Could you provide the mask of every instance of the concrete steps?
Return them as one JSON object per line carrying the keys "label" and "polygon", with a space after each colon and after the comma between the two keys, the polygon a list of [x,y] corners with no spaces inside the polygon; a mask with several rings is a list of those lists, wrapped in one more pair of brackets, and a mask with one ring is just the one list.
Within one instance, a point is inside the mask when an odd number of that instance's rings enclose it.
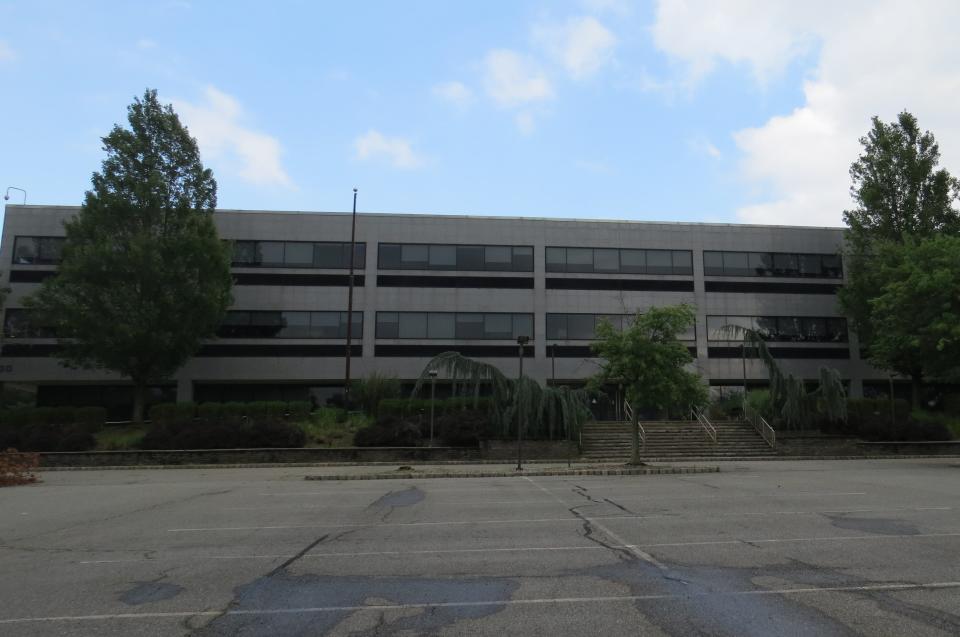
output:
{"label": "concrete steps", "polygon": [[[726,422],[713,424],[717,431],[717,443],[713,443],[698,421],[656,421],[641,423],[646,433],[646,444],[642,457],[664,459],[703,458],[759,458],[777,455],[748,422]],[[585,424],[582,437],[582,457],[592,460],[625,460],[631,457],[631,424],[622,422],[601,422]]]}

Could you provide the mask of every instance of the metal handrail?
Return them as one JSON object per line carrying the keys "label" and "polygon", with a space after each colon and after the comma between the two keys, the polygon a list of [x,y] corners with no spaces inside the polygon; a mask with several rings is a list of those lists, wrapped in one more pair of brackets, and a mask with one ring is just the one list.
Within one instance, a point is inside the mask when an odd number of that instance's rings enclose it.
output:
{"label": "metal handrail", "polygon": [[714,425],[709,420],[703,412],[703,411],[695,408],[691,408],[691,415],[700,423],[708,437],[709,437],[715,445],[718,440],[717,431]]}
{"label": "metal handrail", "polygon": [[[623,402],[624,414],[629,422],[633,423],[633,418],[634,410],[627,400],[624,398]],[[639,434],[641,445],[644,451],[646,447],[646,440],[645,429],[638,419],[637,425],[638,425]]]}
{"label": "metal handrail", "polygon": [[776,442],[776,432],[762,416],[762,415],[753,408],[745,404],[743,410],[745,419],[754,427],[764,440],[771,448],[775,448]]}

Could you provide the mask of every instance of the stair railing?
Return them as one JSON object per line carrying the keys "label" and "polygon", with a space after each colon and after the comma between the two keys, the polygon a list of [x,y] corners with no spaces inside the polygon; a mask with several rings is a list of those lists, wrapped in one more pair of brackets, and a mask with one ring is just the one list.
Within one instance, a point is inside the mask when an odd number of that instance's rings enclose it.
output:
{"label": "stair railing", "polygon": [[718,440],[717,431],[715,427],[706,416],[701,409],[691,408],[691,418],[699,422],[709,439],[715,444],[716,444]]}
{"label": "stair railing", "polygon": [[[626,398],[623,399],[623,406],[624,414],[627,418],[628,422],[632,424],[634,411],[632,407]],[[643,425],[638,421],[637,425],[639,432],[639,436],[642,448],[645,454],[646,446],[646,437]]]}
{"label": "stair railing", "polygon": [[754,427],[768,445],[775,450],[776,438],[776,432],[762,416],[759,412],[749,405],[744,404],[743,411],[745,419]]}

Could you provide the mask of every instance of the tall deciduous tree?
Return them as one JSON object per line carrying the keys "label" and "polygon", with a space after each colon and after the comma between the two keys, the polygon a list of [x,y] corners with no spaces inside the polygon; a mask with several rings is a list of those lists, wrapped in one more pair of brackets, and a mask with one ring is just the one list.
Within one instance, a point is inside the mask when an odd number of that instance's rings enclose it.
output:
{"label": "tall deciduous tree", "polygon": [[656,307],[636,316],[633,322],[618,331],[608,321],[601,322],[597,329],[597,340],[592,347],[597,357],[602,359],[601,370],[592,380],[593,384],[620,383],[633,409],[632,424],[632,464],[640,463],[639,426],[639,411],[662,411],[679,408],[684,410],[706,404],[707,390],[698,374],[687,370],[686,366],[694,360],[686,345],[679,341],[678,336],[695,324],[695,312],[691,306],[683,304],[676,306]]}
{"label": "tall deciduous tree", "polygon": [[902,111],[895,122],[885,123],[874,116],[871,130],[861,141],[863,153],[851,166],[851,193],[858,207],[843,214],[848,227],[845,257],[847,282],[840,292],[841,306],[850,319],[871,364],[911,377],[913,384],[914,404],[919,404],[920,390],[925,372],[919,356],[908,356],[902,348],[899,355],[894,357],[888,343],[881,352],[877,339],[887,336],[879,333],[882,318],[885,330],[891,326],[890,319],[877,312],[880,307],[894,308],[897,304],[882,305],[875,302],[883,293],[887,275],[895,271],[905,242],[926,240],[939,235],[957,236],[960,232],[960,216],[953,205],[960,192],[960,184],[946,169],[938,168],[940,156],[939,148],[931,132],[921,132],[915,116]]}
{"label": "tall deciduous tree", "polygon": [[129,130],[116,125],[102,141],[107,155],[100,172],[94,174],[79,214],[65,223],[66,237],[58,275],[46,281],[28,303],[40,324],[51,326],[61,340],[63,360],[68,366],[111,370],[130,378],[135,386],[133,420],[142,421],[146,387],[171,376],[197,350],[202,339],[213,334],[231,302],[230,248],[219,239],[213,220],[217,187],[211,171],[202,167],[196,142],[169,105],[162,105],[152,89],[128,106]]}
{"label": "tall deciduous tree", "polygon": [[888,369],[920,370],[923,376],[956,381],[960,370],[960,237],[944,235],[920,241],[909,239],[901,246],[884,246],[878,259],[878,277],[882,283],[880,294],[870,301],[875,329],[871,345],[871,358]]}

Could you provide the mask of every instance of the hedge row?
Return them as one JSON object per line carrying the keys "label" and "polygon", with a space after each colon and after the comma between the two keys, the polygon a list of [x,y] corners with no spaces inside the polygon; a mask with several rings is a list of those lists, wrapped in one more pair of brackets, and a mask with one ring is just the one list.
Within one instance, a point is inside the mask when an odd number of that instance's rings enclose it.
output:
{"label": "hedge row", "polygon": [[107,413],[105,409],[100,407],[83,407],[79,408],[67,407],[24,407],[0,411],[0,449],[11,448],[32,452],[73,451],[85,451],[95,448],[96,442],[93,434],[102,429],[105,423]]}
{"label": "hedge row", "polygon": [[198,404],[190,402],[180,403],[163,403],[152,406],[149,411],[150,422],[164,425],[192,423],[196,420],[212,423],[232,425],[239,425],[244,422],[279,422],[287,420],[302,420],[308,418],[312,405],[306,401],[285,402],[281,401],[261,401],[245,403],[236,402],[220,403],[211,402]]}
{"label": "hedge row", "polygon": [[385,399],[378,402],[377,417],[391,416],[406,417],[415,417],[422,414],[426,417],[430,414],[431,401],[433,403],[435,416],[450,414],[455,412],[472,411],[488,412],[491,407],[491,398],[483,397],[475,399],[470,397],[457,397],[432,401],[428,399]]}
{"label": "hedge row", "polygon": [[107,415],[106,409],[101,407],[20,407],[0,411],[0,427],[11,427],[15,428],[42,425],[79,425],[91,433],[98,431],[104,426]]}

